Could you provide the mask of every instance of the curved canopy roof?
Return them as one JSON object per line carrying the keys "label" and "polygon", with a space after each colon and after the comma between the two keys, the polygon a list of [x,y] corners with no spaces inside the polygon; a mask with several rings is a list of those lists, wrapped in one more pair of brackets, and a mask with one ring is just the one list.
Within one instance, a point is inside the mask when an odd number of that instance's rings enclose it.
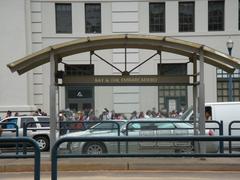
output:
{"label": "curved canopy roof", "polygon": [[31,54],[27,56],[13,62],[7,65],[13,73],[17,70],[18,74],[22,74],[28,71],[46,63],[50,62],[50,53],[53,52],[56,59],[59,63],[62,58],[67,56],[85,52],[105,49],[126,48],[132,48],[147,49],[152,50],[163,51],[185,56],[192,60],[194,56],[197,56],[199,60],[199,53],[201,48],[203,50],[204,58],[204,62],[217,67],[226,71],[230,73],[234,72],[235,68],[240,68],[240,59],[233,57],[201,44],[191,42],[173,38],[164,36],[143,35],[139,34],[127,34],[123,35],[111,35],[103,36],[83,37],[76,40],[59,44],[53,45]]}

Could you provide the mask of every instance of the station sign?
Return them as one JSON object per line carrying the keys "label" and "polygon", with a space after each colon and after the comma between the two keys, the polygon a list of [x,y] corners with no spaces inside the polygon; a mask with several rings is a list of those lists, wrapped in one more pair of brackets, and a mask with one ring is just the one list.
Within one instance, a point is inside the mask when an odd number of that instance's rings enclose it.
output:
{"label": "station sign", "polygon": [[171,76],[155,75],[122,75],[124,76],[118,75],[108,75],[80,76],[74,76],[64,75],[62,85],[68,86],[73,85],[81,85],[102,86],[136,86],[134,85],[140,86],[165,85],[169,84],[176,85],[190,85],[190,76],[186,75]]}

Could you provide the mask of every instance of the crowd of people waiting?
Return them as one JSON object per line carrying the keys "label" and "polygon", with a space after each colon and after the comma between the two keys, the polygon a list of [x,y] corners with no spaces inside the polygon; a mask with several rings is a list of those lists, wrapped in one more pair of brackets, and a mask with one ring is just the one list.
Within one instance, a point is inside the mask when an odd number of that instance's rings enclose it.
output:
{"label": "crowd of people waiting", "polygon": [[[129,120],[140,119],[155,118],[170,117],[174,117],[172,118],[178,117],[182,114],[181,113],[177,113],[173,111],[168,114],[164,111],[160,112],[161,111],[157,112],[155,108],[152,108],[152,110],[148,110],[145,112],[141,111],[141,112],[134,111],[131,113],[129,118],[123,113],[118,113],[114,111],[115,110],[110,111],[106,108],[104,108],[102,112],[99,116],[96,116],[94,110],[92,109],[86,109],[73,113],[70,109],[62,110],[58,113],[58,120],[62,129],[69,129],[69,125],[62,123],[61,125],[61,122],[71,121],[75,121],[76,123],[75,124],[71,125],[73,129],[87,129],[89,125],[88,124],[90,123],[82,123],[87,121],[92,122],[96,121],[113,120],[124,120],[131,119]],[[35,116],[47,116],[47,113],[43,112],[39,107],[37,110],[30,114],[30,115]],[[18,112],[13,113],[12,111],[8,110],[3,118],[3,119],[8,117],[19,116]]]}
{"label": "crowd of people waiting", "polygon": [[[15,117],[20,116],[19,112],[13,112],[10,110],[8,110],[4,116],[2,118],[3,119],[10,117]],[[43,112],[39,107],[37,110],[29,114],[31,115],[29,116],[33,115],[31,116],[47,116],[47,113]],[[25,116],[27,114],[21,114],[21,116]],[[1,116],[0,119],[1,120]]]}
{"label": "crowd of people waiting", "polygon": [[[129,118],[123,113],[116,113],[114,110],[110,111],[106,108],[104,108],[102,112],[99,116],[96,116],[94,110],[92,109],[85,109],[85,110],[74,113],[70,110],[69,109],[60,111],[59,114],[59,118],[60,126],[63,130],[61,134],[66,134],[65,130],[68,129],[83,129],[81,130],[86,129],[95,124],[94,122],[98,121],[113,120],[124,120],[131,119],[129,120],[139,119],[156,118],[160,118],[169,117],[176,118],[181,116],[181,113],[177,113],[173,111],[168,114],[167,115],[167,111],[158,112],[157,113],[155,108],[151,108],[153,109],[151,110],[146,111],[146,113],[142,111],[138,113],[136,112],[138,111],[134,111],[131,113]],[[72,121],[71,122],[75,121],[76,122],[72,124],[66,123],[63,123],[68,121]],[[88,122],[89,123],[84,123],[84,122]]]}
{"label": "crowd of people waiting", "polygon": [[[129,118],[123,113],[118,113],[114,111],[115,110],[110,111],[106,108],[105,107],[101,114],[97,117],[93,109],[86,109],[73,113],[70,109],[62,110],[58,113],[60,120],[66,119],[77,120],[88,120],[92,121],[97,120],[104,120],[123,119],[133,119],[152,118],[172,117],[174,118],[182,115],[181,111],[180,113],[179,113],[175,111],[169,112],[168,115],[165,109],[161,112],[156,112],[156,108],[152,108],[152,110],[147,110],[146,112],[140,111],[138,114],[136,110],[131,113]],[[13,113],[11,110],[8,110],[4,116],[3,115],[2,119],[10,117],[19,116],[20,114],[17,112]],[[44,112],[39,108],[37,110],[30,114],[30,115],[35,116],[47,116],[48,114]],[[23,114],[21,115],[26,115],[27,114]]]}
{"label": "crowd of people waiting", "polygon": [[135,119],[154,118],[158,118],[169,117],[176,118],[181,116],[181,113],[177,113],[174,111],[173,111],[168,114],[167,115],[166,111],[160,112],[156,112],[156,108],[152,108],[152,110],[145,111],[147,112],[145,113],[142,111],[138,113],[136,112],[138,111],[134,111],[131,113],[129,118],[123,113],[116,113],[114,110],[110,111],[106,108],[105,107],[101,114],[97,117],[95,114],[93,109],[86,109],[82,111],[78,111],[77,113],[73,113],[72,111],[68,110],[63,110],[59,112],[59,121],[65,121],[69,120],[74,121],[78,120],[79,121],[91,121],[114,120],[125,120],[129,119],[131,120]]}

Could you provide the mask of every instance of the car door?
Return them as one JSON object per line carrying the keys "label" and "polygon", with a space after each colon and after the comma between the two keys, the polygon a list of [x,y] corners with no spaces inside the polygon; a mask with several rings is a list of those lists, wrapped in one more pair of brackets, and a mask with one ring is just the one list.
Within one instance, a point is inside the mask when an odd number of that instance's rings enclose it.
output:
{"label": "car door", "polygon": [[[126,124],[125,125],[123,129],[124,129],[124,135],[127,136],[133,137],[137,137],[141,136],[141,123],[132,121],[132,122],[130,121]],[[139,153],[143,151],[143,149],[140,145],[138,141],[133,141],[129,142],[125,141],[127,142],[122,142],[121,144],[123,148],[122,147],[123,151],[123,152],[130,153]],[[143,141],[142,143],[144,143]]]}
{"label": "car door", "polygon": [[[138,127],[139,128],[132,128],[132,130],[128,132],[129,136],[149,137],[160,136],[167,136],[172,135],[173,129],[175,128],[173,124],[171,123],[154,122],[148,121],[150,122],[138,122]],[[174,143],[172,142],[166,141],[168,142],[156,141],[138,141],[136,145],[135,144],[135,152],[144,153],[164,152],[168,152],[173,146]],[[134,150],[134,142],[130,142],[132,143],[129,143],[129,149],[130,149]],[[132,124],[132,127],[137,127],[135,124]]]}
{"label": "car door", "polygon": [[[176,136],[184,136],[193,135],[194,133],[193,128],[190,124],[184,123],[175,123],[176,129],[175,128],[173,134]],[[189,141],[174,141],[176,149],[181,149],[190,148],[191,150],[192,143]]]}
{"label": "car door", "polygon": [[[120,131],[120,130],[115,122],[110,122],[110,121],[108,122],[102,122],[98,124],[87,130],[88,132],[87,136],[97,136],[101,137],[118,136]],[[117,152],[118,150],[118,143],[114,141],[105,141],[107,142],[102,142],[104,143],[106,147],[108,152]]]}
{"label": "car door", "polygon": [[[3,130],[2,137],[16,137],[16,127],[12,124],[4,124],[6,125],[2,125]],[[2,121],[2,123],[13,123],[17,125],[18,119],[17,117],[12,117],[14,118],[9,118]]]}
{"label": "car door", "polygon": [[49,117],[43,116],[38,117],[36,118],[39,123],[36,124],[38,129],[39,129],[38,132],[41,133],[46,134],[50,134],[50,126]]}
{"label": "car door", "polygon": [[[158,122],[160,123],[156,123],[157,127],[156,136],[161,137],[161,136],[168,137],[172,136],[175,129],[175,127],[173,123],[169,122]],[[170,141],[157,141],[157,146],[159,151],[162,152],[166,152],[166,151],[168,152],[172,150],[173,150],[174,144],[174,142]]]}
{"label": "car door", "polygon": [[20,127],[19,129],[19,133],[23,134],[23,130],[24,124],[27,125],[27,136],[28,136],[32,137],[34,133],[38,132],[37,131],[37,127],[36,129],[37,126],[36,123],[30,124],[29,125],[27,124],[31,122],[35,122],[35,121],[33,117],[21,117]]}
{"label": "car door", "polygon": [[[157,125],[156,127],[155,123],[140,123],[141,127],[139,132],[139,136],[142,137],[147,137],[156,136]],[[141,150],[149,149],[147,150],[152,151],[157,148],[157,142],[155,141],[139,141],[138,143]]]}

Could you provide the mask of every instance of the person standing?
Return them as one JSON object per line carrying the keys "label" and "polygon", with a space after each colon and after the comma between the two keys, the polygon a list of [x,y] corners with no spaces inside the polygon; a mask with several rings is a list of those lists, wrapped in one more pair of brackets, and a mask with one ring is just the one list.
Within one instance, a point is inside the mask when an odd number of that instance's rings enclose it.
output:
{"label": "person standing", "polygon": [[138,118],[141,119],[143,119],[145,116],[143,111],[142,110],[139,114]]}
{"label": "person standing", "polygon": [[212,115],[211,108],[206,107],[205,110],[205,115],[206,121],[212,120]]}
{"label": "person standing", "polygon": [[12,111],[8,110],[6,114],[5,118],[7,118],[12,116]]}
{"label": "person standing", "polygon": [[137,112],[135,111],[134,110],[131,114],[130,120],[138,119],[137,118]]}

